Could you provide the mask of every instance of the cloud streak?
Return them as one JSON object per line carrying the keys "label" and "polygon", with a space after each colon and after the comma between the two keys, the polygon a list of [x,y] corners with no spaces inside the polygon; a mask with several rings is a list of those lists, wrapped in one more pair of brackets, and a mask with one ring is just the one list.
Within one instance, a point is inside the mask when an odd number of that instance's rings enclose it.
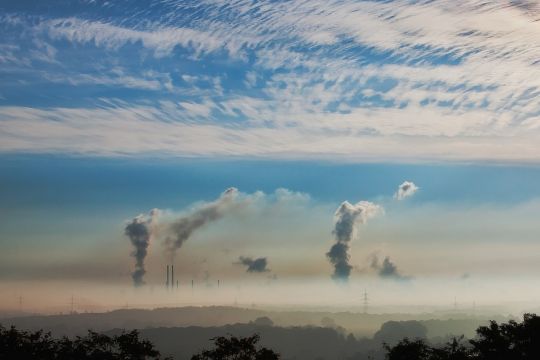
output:
{"label": "cloud streak", "polygon": [[[107,155],[157,153],[166,155],[201,156],[217,155],[313,158],[325,157],[364,160],[518,161],[539,162],[536,145],[540,139],[539,103],[540,71],[538,60],[540,31],[536,21],[540,13],[537,6],[521,2],[467,0],[458,5],[449,0],[424,2],[396,1],[296,1],[261,4],[242,0],[234,2],[154,3],[151,10],[116,3],[98,10],[91,6],[75,12],[59,7],[58,13],[40,15],[8,13],[0,17],[0,28],[7,36],[0,49],[0,70],[16,79],[25,79],[26,90],[41,84],[70,86],[68,90],[49,85],[50,97],[39,106],[29,100],[24,107],[9,94],[18,94],[20,82],[4,81],[0,90],[7,98],[1,102],[0,151],[60,152]],[[78,96],[78,91],[94,85],[106,86],[109,91],[97,92],[109,105],[93,103],[92,97]],[[175,61],[204,64],[193,75],[178,72]],[[151,129],[148,143],[130,143],[138,127]],[[182,80],[193,78],[215,78],[217,73],[230,80],[206,84]],[[102,73],[113,64],[122,66],[123,74]],[[124,89],[151,92],[152,96],[136,96]],[[72,56],[82,48],[88,59]],[[88,130],[87,118],[97,119]],[[94,70],[81,75],[81,68]],[[41,136],[42,131],[55,136]],[[57,105],[63,97],[67,103]]]}

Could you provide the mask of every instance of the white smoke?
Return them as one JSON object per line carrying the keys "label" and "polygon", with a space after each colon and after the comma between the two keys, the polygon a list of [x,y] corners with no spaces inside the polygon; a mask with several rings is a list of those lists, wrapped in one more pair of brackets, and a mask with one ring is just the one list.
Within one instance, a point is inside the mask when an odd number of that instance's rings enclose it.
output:
{"label": "white smoke", "polygon": [[413,196],[419,189],[413,182],[408,181],[404,181],[401,185],[399,185],[398,189],[394,195],[394,198],[398,200],[403,200],[406,198]]}

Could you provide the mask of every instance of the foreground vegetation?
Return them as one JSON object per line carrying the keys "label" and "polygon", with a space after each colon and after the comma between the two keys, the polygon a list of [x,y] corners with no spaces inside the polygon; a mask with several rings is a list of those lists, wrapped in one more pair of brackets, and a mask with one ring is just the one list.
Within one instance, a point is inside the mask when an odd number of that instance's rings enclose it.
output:
{"label": "foreground vegetation", "polygon": [[13,327],[7,329],[0,326],[0,359],[28,359],[51,360],[147,360],[161,359],[160,353],[149,340],[140,339],[137,329],[112,337],[91,331],[84,337],[76,337],[72,339],[65,337],[58,339],[52,337],[50,333],[46,333],[42,331],[30,332],[19,330]]}
{"label": "foreground vegetation", "polygon": [[[139,332],[135,330],[114,336],[109,336],[91,331],[84,337],[77,336],[73,339],[65,337],[58,339],[53,338],[50,333],[46,333],[42,331],[30,332],[19,330],[14,327],[7,329],[0,325],[0,359],[22,360],[27,359],[52,360],[155,360],[162,359],[161,354],[150,341],[139,338]],[[270,349],[264,348],[257,348],[257,344],[260,339],[258,334],[243,338],[232,337],[220,337],[214,338],[214,349],[204,350],[197,354],[193,355],[192,360],[279,360],[279,355]]]}
{"label": "foreground vegetation", "polygon": [[422,339],[411,340],[404,339],[394,346],[386,346],[388,360],[527,360],[540,359],[540,317],[534,314],[525,314],[522,322],[511,321],[500,324],[492,320],[488,326],[482,326],[477,329],[477,335],[475,339],[466,342],[461,338],[455,338],[450,342],[442,346],[432,346]]}
{"label": "foreground vegetation", "polygon": [[[499,324],[492,320],[488,326],[482,326],[477,329],[477,336],[472,340],[465,341],[462,336],[440,346],[430,344],[425,339],[404,339],[392,346],[384,345],[387,360],[519,360],[540,359],[540,317],[533,314],[525,314],[522,322],[511,321]],[[42,331],[30,332],[19,330],[14,327],[7,329],[0,326],[0,359],[85,360],[150,360],[165,359],[150,341],[140,338],[137,330],[113,336],[109,336],[91,331],[84,337],[66,338],[53,338],[50,334]],[[192,360],[276,360],[281,357],[271,349],[256,347],[260,337],[256,335],[240,338],[234,336],[213,338],[215,347],[192,356]]]}

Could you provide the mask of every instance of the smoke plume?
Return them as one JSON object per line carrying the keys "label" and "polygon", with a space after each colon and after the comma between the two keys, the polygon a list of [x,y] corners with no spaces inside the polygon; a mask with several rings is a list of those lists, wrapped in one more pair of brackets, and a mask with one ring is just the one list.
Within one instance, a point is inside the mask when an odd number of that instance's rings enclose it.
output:
{"label": "smoke plume", "polygon": [[359,225],[365,223],[368,219],[374,217],[383,210],[380,206],[370,202],[362,201],[354,205],[345,200],[336,211],[334,216],[335,220],[335,226],[333,232],[336,242],[326,254],[327,258],[334,267],[334,272],[332,277],[337,280],[348,280],[352,267],[349,262],[350,258],[349,251],[351,242],[355,235],[356,230]]}
{"label": "smoke plume", "polygon": [[145,259],[147,255],[148,247],[153,236],[154,228],[154,224],[159,212],[155,209],[150,212],[150,215],[140,215],[136,217],[126,225],[124,232],[127,237],[129,238],[134,249],[131,255],[135,258],[135,268],[132,275],[134,286],[140,286],[144,285],[144,276],[146,272],[145,267]]}
{"label": "smoke plume", "polygon": [[246,266],[246,271],[250,273],[258,273],[267,272],[271,270],[267,268],[267,259],[263,257],[259,258],[253,259],[250,257],[246,257],[240,256],[237,264],[240,264]]}
{"label": "smoke plume", "polygon": [[209,223],[217,220],[223,217],[226,213],[243,205],[242,201],[237,201],[239,191],[235,188],[230,188],[221,194],[219,198],[213,202],[202,205],[194,210],[189,214],[174,220],[168,227],[167,231],[168,235],[165,240],[166,249],[172,259],[177,250],[189,239],[193,232]]}
{"label": "smoke plume", "polygon": [[398,280],[410,280],[410,277],[402,275],[398,270],[397,266],[391,261],[389,256],[386,256],[381,263],[376,255],[373,255],[371,266],[372,269],[376,270],[378,275],[382,278]]}
{"label": "smoke plume", "polygon": [[399,185],[398,189],[394,195],[394,198],[398,200],[402,200],[415,194],[419,189],[413,182],[405,181],[400,185]]}

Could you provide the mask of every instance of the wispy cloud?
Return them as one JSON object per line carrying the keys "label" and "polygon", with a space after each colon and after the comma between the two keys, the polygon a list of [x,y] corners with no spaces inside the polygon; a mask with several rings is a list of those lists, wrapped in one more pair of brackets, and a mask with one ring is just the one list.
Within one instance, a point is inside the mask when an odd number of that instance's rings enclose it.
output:
{"label": "wispy cloud", "polygon": [[188,47],[193,49],[197,52],[207,52],[214,51],[221,48],[222,44],[218,38],[214,37],[208,32],[201,32],[193,29],[185,28],[172,28],[166,27],[144,31],[109,24],[104,22],[83,20],[78,18],[49,20],[39,25],[52,39],[64,39],[72,42],[85,43],[92,43],[97,46],[102,46],[107,48],[116,50],[125,45],[141,42],[143,46],[148,48],[154,51],[155,56],[160,57],[169,55],[175,46]]}
{"label": "wispy cloud", "polygon": [[39,109],[24,107],[0,107],[0,150],[5,152],[30,151],[62,152],[111,156],[151,154],[194,156],[206,156],[210,155],[287,158],[337,158],[367,161],[381,159],[391,159],[399,161],[456,160],[537,161],[538,136],[531,134],[517,138],[510,136],[494,136],[455,138],[451,137],[405,136],[394,135],[382,136],[362,135],[359,129],[344,128],[329,129],[322,126],[311,127],[299,126],[249,127],[221,125],[217,123],[194,123],[188,120],[194,115],[183,107],[171,102],[164,102],[156,106],[140,104],[135,106],[117,102],[110,106],[91,108],[64,108]]}
{"label": "wispy cloud", "polygon": [[[535,20],[540,17],[538,7],[526,2],[499,1],[488,3],[472,0],[456,4],[450,0],[411,2],[407,1],[297,1],[263,4],[240,0],[233,3],[226,2],[176,3],[157,4],[151,13],[113,6],[121,15],[90,14],[87,18],[70,16],[50,18],[16,14],[4,15],[0,23],[6,31],[5,43],[0,45],[0,61],[4,72],[14,71],[17,58],[25,59],[24,69],[33,68],[35,81],[62,82],[78,88],[95,84],[157,92],[150,100],[132,99],[126,94],[115,94],[113,102],[123,101],[122,107],[94,108],[92,102],[71,112],[72,117],[63,121],[67,106],[50,106],[45,109],[16,108],[7,97],[0,129],[3,151],[51,151],[119,153],[159,152],[180,155],[228,154],[237,156],[304,157],[334,156],[366,160],[460,160],[539,161],[535,145],[540,135],[540,66],[538,62],[540,29]],[[130,134],[134,125],[144,127],[151,124],[160,131],[149,131],[147,144],[125,146],[127,141],[105,141],[111,132]],[[123,74],[87,72],[79,63],[68,60],[82,46],[102,68],[123,68]],[[40,138],[29,121],[40,122],[35,128],[70,133],[72,141]],[[89,136],[99,140],[99,149],[84,149],[78,146]],[[79,134],[84,125],[76,124],[91,113],[94,118],[92,129]],[[37,65],[46,60],[64,60],[61,64]],[[141,119],[141,107],[146,122],[133,124]],[[11,93],[6,84],[1,93]]]}

